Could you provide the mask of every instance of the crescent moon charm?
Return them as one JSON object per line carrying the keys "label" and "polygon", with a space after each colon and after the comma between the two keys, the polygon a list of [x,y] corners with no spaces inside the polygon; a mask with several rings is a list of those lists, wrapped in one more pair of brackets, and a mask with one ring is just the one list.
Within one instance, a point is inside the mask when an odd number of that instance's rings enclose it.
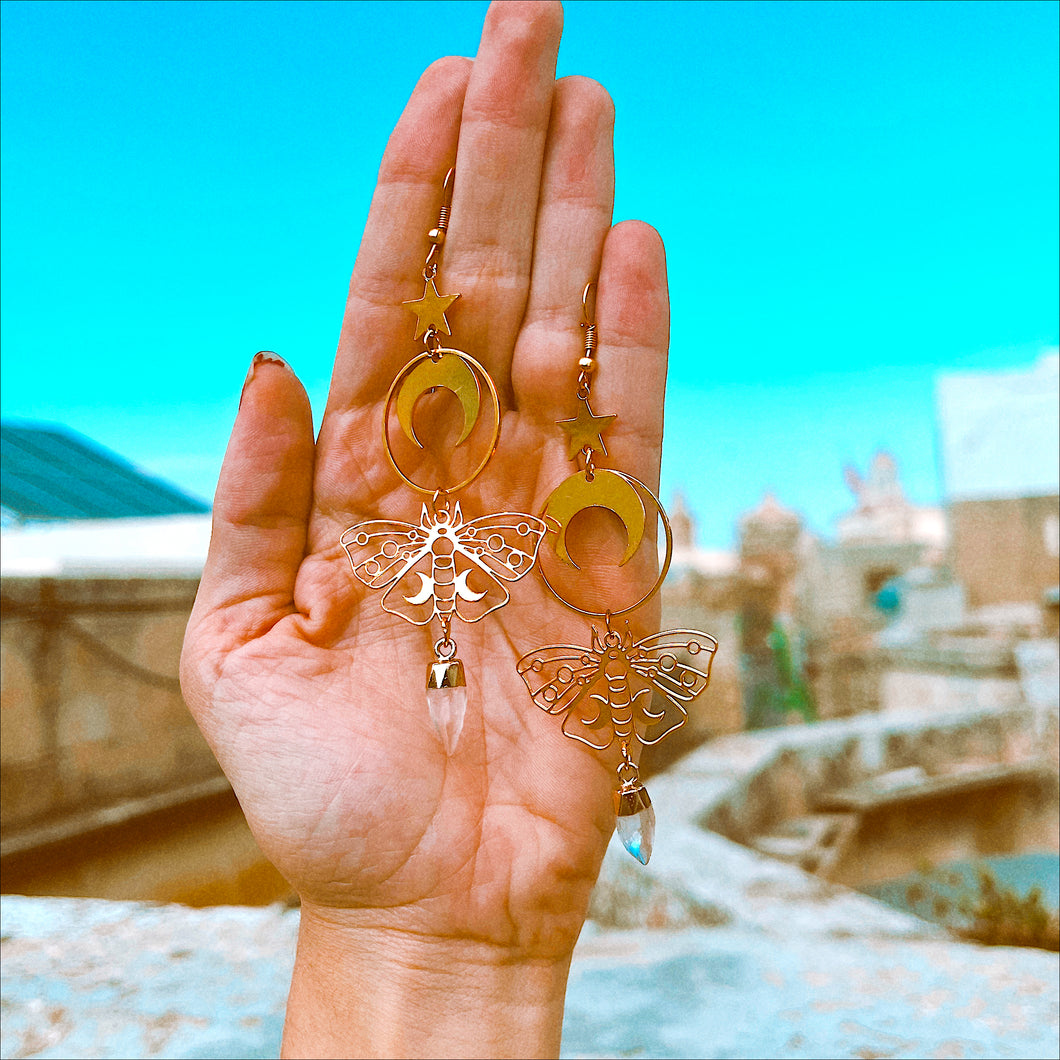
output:
{"label": "crescent moon charm", "polygon": [[[408,362],[391,383],[383,411],[381,431],[384,450],[391,467],[407,485],[424,494],[456,493],[474,481],[486,467],[498,443],[501,419],[500,401],[496,386],[485,367],[471,355],[453,348],[439,348],[421,353]],[[491,409],[489,437],[483,431],[482,458],[458,481],[416,482],[402,467],[391,442],[398,437],[398,426],[416,448],[424,448],[415,433],[412,421],[414,408],[419,398],[432,388],[440,386],[450,390],[461,404],[465,420],[457,446],[474,433],[481,417],[484,396]]]}
{"label": "crescent moon charm", "polygon": [[585,471],[568,476],[549,496],[544,513],[559,525],[554,544],[555,551],[561,560],[578,569],[567,549],[565,537],[569,523],[579,512],[591,507],[605,508],[617,516],[622,523],[627,535],[627,545],[619,566],[623,565],[631,559],[639,547],[643,538],[646,516],[643,502],[633,484],[623,476],[607,469],[596,469],[592,479],[587,478]]}
{"label": "crescent moon charm", "polygon": [[470,434],[479,416],[481,391],[477,377],[471,367],[460,357],[451,353],[442,353],[436,362],[428,356],[415,366],[402,381],[395,400],[395,409],[400,426],[407,437],[418,447],[422,449],[423,445],[417,437],[412,420],[413,408],[424,393],[437,387],[442,387],[450,391],[459,401],[463,411],[464,423],[456,445],[462,444]]}

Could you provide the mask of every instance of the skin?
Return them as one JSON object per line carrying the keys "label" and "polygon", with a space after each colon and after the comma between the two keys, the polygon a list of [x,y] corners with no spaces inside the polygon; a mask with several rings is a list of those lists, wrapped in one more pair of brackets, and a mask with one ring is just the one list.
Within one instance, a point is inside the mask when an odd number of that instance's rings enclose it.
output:
{"label": "skin", "polygon": [[[533,573],[511,586],[512,602],[479,624],[453,626],[471,695],[458,751],[448,758],[426,715],[424,673],[436,634],[381,611],[380,597],[356,581],[337,539],[363,518],[417,520],[423,498],[401,482],[383,457],[379,431],[390,380],[423,346],[413,341],[414,319],[400,303],[420,296],[427,231],[436,221],[445,172],[456,164],[455,194],[438,289],[463,296],[449,312],[453,344],[474,354],[496,381],[502,406],[500,446],[484,473],[458,496],[467,518],[495,511],[540,512],[550,491],[574,470],[558,420],[573,415],[583,286],[598,275],[596,411],[620,414],[607,434],[607,463],[657,487],[668,332],[665,260],[659,235],[640,221],[611,226],[613,104],[604,89],[584,77],[554,78],[563,14],[558,3],[510,1],[489,8],[477,58],[443,58],[425,71],[390,139],[351,282],[327,407],[315,442],[308,399],[293,372],[277,360],[257,357],[246,382],[218,487],[210,551],[185,642],[181,675],[187,702],[231,781],[260,846],[302,897],[302,921],[284,1039],[284,1056],[540,1056],[557,1054],[569,962],[614,822],[611,798],[617,752],[596,753],[562,735],[559,720],[534,706],[514,666],[522,654],[549,643],[589,644],[589,621],[556,602]],[[652,547],[618,569],[624,534],[595,509],[579,517],[570,537],[583,569],[605,559],[586,584],[605,598],[639,595],[654,578]],[[415,422],[422,438],[450,429],[444,400],[427,399]],[[425,451],[413,472],[430,476],[442,458]],[[645,628],[654,620],[649,606],[637,613]]]}

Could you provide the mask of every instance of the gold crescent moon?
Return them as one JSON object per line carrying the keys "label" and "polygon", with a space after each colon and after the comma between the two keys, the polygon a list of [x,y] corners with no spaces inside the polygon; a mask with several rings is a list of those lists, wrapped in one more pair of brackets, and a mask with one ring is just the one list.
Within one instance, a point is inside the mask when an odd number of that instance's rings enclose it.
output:
{"label": "gold crescent moon", "polygon": [[588,507],[602,507],[614,513],[623,524],[627,537],[627,546],[619,566],[629,561],[638,549],[643,537],[645,522],[645,512],[643,503],[635,487],[621,475],[606,469],[597,469],[592,480],[588,480],[584,472],[573,474],[561,483],[548,498],[544,514],[560,525],[553,546],[560,559],[572,566],[579,567],[568,554],[565,538],[568,525],[575,515]]}
{"label": "gold crescent moon", "polygon": [[460,445],[470,434],[478,419],[480,407],[480,388],[478,380],[472,368],[460,357],[450,353],[443,353],[436,361],[428,357],[422,361],[410,372],[402,383],[396,398],[395,407],[398,420],[406,436],[420,448],[424,447],[416,435],[412,420],[413,409],[420,397],[426,392],[436,387],[443,387],[453,393],[461,405],[464,417],[462,432],[455,445]]}

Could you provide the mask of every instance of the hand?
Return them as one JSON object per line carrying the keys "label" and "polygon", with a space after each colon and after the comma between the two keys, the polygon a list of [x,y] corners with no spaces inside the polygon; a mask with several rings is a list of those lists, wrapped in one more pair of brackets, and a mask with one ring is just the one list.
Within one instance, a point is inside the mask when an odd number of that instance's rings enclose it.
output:
{"label": "hand", "polygon": [[427,233],[436,220],[445,173],[456,164],[455,192],[438,289],[463,296],[450,313],[454,345],[479,358],[496,381],[503,409],[499,449],[480,479],[458,495],[467,518],[503,510],[538,513],[549,493],[573,468],[557,420],[573,415],[582,288],[598,275],[599,378],[593,390],[595,411],[620,415],[608,436],[608,464],[657,485],[669,321],[663,248],[654,230],[634,221],[611,228],[613,108],[605,90],[585,78],[553,79],[563,13],[558,3],[507,2],[490,7],[477,59],[444,58],[425,71],[391,137],[354,270],[328,402],[316,445],[307,396],[287,366],[259,356],[249,374],[218,486],[211,548],[185,641],[181,672],[187,701],[226,772],[262,849],[302,897],[302,927],[284,1045],[288,1055],[528,1055],[557,1052],[567,969],[614,820],[611,799],[614,761],[562,736],[559,722],[534,706],[514,666],[520,655],[548,643],[587,643],[588,623],[556,602],[533,573],[511,586],[512,602],[477,625],[453,625],[470,690],[467,719],[456,754],[448,757],[427,716],[423,677],[436,634],[382,611],[379,597],[355,579],[338,540],[345,528],[368,517],[417,521],[423,498],[399,480],[384,458],[380,438],[382,407],[391,379],[416,352],[413,317],[401,303],[419,296]]}

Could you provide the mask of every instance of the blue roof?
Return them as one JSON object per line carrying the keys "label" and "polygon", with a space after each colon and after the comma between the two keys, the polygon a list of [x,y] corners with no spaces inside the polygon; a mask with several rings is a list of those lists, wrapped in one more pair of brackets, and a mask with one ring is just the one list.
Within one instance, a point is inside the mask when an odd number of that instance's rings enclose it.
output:
{"label": "blue roof", "polygon": [[146,475],[121,457],[61,425],[12,420],[0,423],[0,502],[6,520],[37,521],[120,518],[205,513],[211,509],[207,503],[162,480]]}

